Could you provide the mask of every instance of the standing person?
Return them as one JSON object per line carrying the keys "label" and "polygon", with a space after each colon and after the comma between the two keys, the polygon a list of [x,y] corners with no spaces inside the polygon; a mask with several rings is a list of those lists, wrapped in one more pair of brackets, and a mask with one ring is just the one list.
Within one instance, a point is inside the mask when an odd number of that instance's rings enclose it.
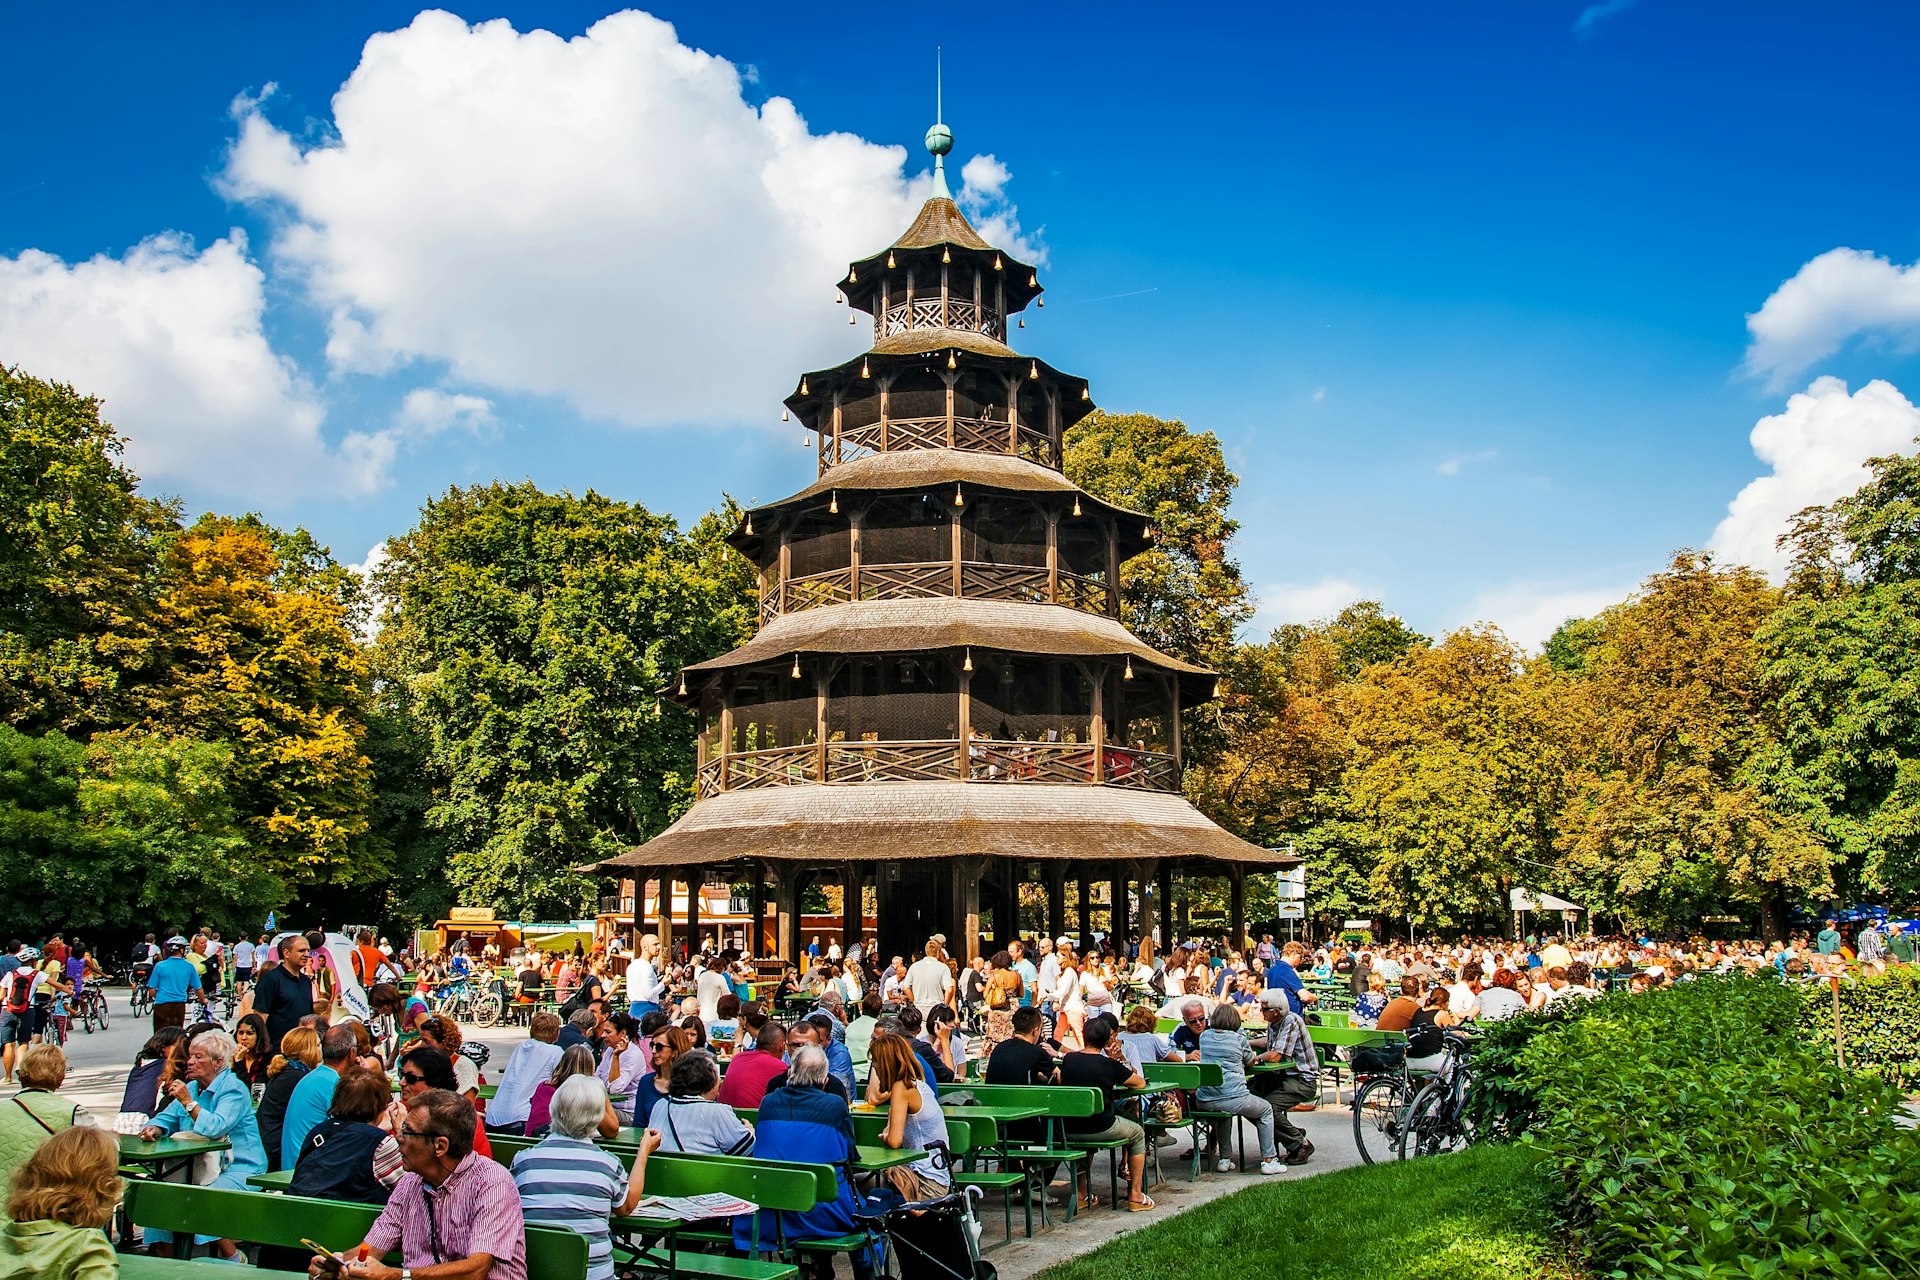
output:
{"label": "standing person", "polygon": [[1269,968],[1266,977],[1266,989],[1285,991],[1290,1011],[1304,1015],[1308,1007],[1317,1002],[1315,993],[1307,991],[1298,971],[1298,964],[1307,957],[1306,947],[1296,941],[1289,941],[1281,950],[1280,954]]}
{"label": "standing person", "polygon": [[1914,936],[1906,930],[1904,923],[1900,921],[1894,921],[1889,923],[1889,931],[1886,943],[1887,955],[1891,961],[1902,964],[1915,964],[1916,944]]}
{"label": "standing person", "polygon": [[1021,998],[1024,987],[1009,950],[1001,950],[992,955],[983,988],[982,1001],[986,1010],[987,1022],[985,1035],[988,1051],[1014,1035],[1013,1012],[1025,1003]]}
{"label": "standing person", "polygon": [[38,972],[26,957],[29,949],[16,941],[10,944],[7,954],[0,958],[0,1064],[4,1065],[0,1083],[9,1086],[13,1083],[16,1055],[34,1043],[33,995],[39,981]]}
{"label": "standing person", "polygon": [[1077,1047],[1084,1043],[1085,1003],[1080,968],[1070,945],[1056,945],[1053,999],[1056,1016],[1057,1035],[1064,1047],[1069,1043]]}
{"label": "standing person", "polygon": [[287,1032],[313,1013],[316,997],[314,979],[309,975],[311,943],[300,934],[288,934],[278,945],[279,963],[258,976],[241,1012],[259,1012],[266,1020],[270,1048],[277,1048]]}
{"label": "standing person", "polygon": [[1009,944],[1008,953],[1012,961],[1011,968],[1019,977],[1022,983],[1019,998],[1019,1007],[1032,1007],[1038,1004],[1036,997],[1038,978],[1038,971],[1034,964],[1026,957],[1024,943],[1018,938]]}
{"label": "standing person", "polygon": [[1843,941],[1842,936],[1837,927],[1837,919],[1830,917],[1825,920],[1825,927],[1820,931],[1815,940],[1816,949],[1819,955],[1831,955],[1839,952]]}
{"label": "standing person", "polygon": [[354,974],[363,990],[369,990],[380,981],[381,968],[386,964],[386,958],[375,945],[376,934],[372,930],[363,928],[357,934],[355,947],[351,955],[351,963]]}
{"label": "standing person", "polygon": [[662,971],[659,937],[653,933],[640,938],[639,955],[629,966],[627,977],[631,1001],[628,1012],[636,1020],[661,1008],[667,991],[667,985]]}
{"label": "standing person", "polygon": [[[376,1262],[356,1263],[347,1274],[355,1280],[398,1280],[418,1274],[450,1280],[527,1280],[525,1226],[519,1191],[507,1169],[473,1148],[477,1117],[469,1101],[445,1090],[429,1089],[412,1098],[398,1136],[406,1170],[360,1248],[376,1259],[398,1248],[404,1267],[388,1267]],[[333,1257],[314,1256],[307,1271],[311,1280],[338,1280],[344,1273]]]}
{"label": "standing person", "polygon": [[938,943],[929,940],[921,958],[906,970],[905,981],[909,997],[924,1019],[936,1005],[952,1004],[956,987],[953,976],[946,962],[943,950]]}
{"label": "standing person", "polygon": [[198,995],[202,990],[199,972],[185,957],[187,940],[179,935],[172,935],[166,941],[166,957],[154,965],[147,979],[147,987],[153,994],[152,1025],[155,1032],[167,1027],[184,1027],[186,1003],[190,996]]}
{"label": "standing person", "polygon": [[236,992],[243,998],[252,980],[255,961],[255,944],[243,933],[234,948],[234,969]]}

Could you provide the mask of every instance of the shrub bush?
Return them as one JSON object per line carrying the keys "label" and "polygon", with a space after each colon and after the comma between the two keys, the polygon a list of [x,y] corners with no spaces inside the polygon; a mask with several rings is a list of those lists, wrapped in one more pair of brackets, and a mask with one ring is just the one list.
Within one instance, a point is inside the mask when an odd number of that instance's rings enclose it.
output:
{"label": "shrub bush", "polygon": [[[1920,1083],[1920,966],[1898,966],[1883,975],[1843,983],[1840,988],[1841,1032],[1847,1067],[1874,1074],[1906,1090]],[[1833,994],[1829,983],[1820,981],[1801,988],[1806,1001],[1801,1026],[1809,1042],[1831,1059],[1833,1052]]]}
{"label": "shrub bush", "polygon": [[1577,1244],[1616,1276],[1678,1277],[1908,1275],[1920,1268],[1920,1138],[1893,1122],[1899,1095],[1880,1078],[1845,1072],[1804,1038],[1806,993],[1768,981],[1730,979],[1693,981],[1656,994],[1606,1002],[1528,1042],[1518,1054],[1520,1068],[1534,1076],[1539,1113],[1528,1142],[1545,1153],[1563,1194],[1565,1218]]}
{"label": "shrub bush", "polygon": [[1472,1056],[1472,1088],[1466,1099],[1467,1112],[1475,1127],[1476,1141],[1509,1141],[1524,1136],[1531,1128],[1538,1112],[1538,1079],[1522,1066],[1521,1053],[1538,1036],[1561,1027],[1612,1000],[1632,998],[1620,994],[1595,1000],[1576,998],[1559,1000],[1539,1011],[1475,1026]]}

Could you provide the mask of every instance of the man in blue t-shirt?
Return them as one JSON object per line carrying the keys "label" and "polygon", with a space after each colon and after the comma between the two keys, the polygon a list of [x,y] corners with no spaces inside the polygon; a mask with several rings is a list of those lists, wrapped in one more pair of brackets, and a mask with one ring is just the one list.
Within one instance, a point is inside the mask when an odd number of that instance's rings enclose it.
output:
{"label": "man in blue t-shirt", "polygon": [[1035,965],[1025,955],[1024,943],[1017,939],[1009,943],[1009,950],[1013,963],[1013,969],[1020,974],[1023,984],[1019,1003],[1019,1007],[1032,1007],[1035,1003],[1034,997],[1037,987],[1038,971]]}
{"label": "man in blue t-shirt", "polygon": [[1305,947],[1297,941],[1290,941],[1283,948],[1280,955],[1267,971],[1266,988],[1282,990],[1286,993],[1290,1009],[1294,1013],[1304,1015],[1308,1007],[1317,1001],[1317,996],[1307,990],[1295,964],[1306,957]]}
{"label": "man in blue t-shirt", "polygon": [[201,991],[200,975],[194,966],[183,957],[188,944],[184,937],[175,934],[166,941],[166,957],[154,966],[148,977],[147,988],[153,992],[152,1025],[156,1032],[164,1027],[183,1027],[186,1002],[190,994]]}

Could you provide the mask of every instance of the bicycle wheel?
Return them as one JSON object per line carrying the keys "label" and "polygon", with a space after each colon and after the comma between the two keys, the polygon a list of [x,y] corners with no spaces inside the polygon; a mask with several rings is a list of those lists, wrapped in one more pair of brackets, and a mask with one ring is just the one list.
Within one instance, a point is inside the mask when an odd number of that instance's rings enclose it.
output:
{"label": "bicycle wheel", "polygon": [[95,1017],[103,1031],[109,1027],[108,1003],[103,992],[95,991],[92,997],[92,1004]]}
{"label": "bicycle wheel", "polygon": [[474,1001],[472,1013],[473,1021],[482,1028],[491,1028],[496,1024],[502,1013],[502,1001],[497,994],[487,994],[479,997]]}
{"label": "bicycle wheel", "polygon": [[1400,1158],[1405,1159],[1449,1153],[1464,1144],[1464,1134],[1452,1118],[1452,1089],[1449,1083],[1436,1079],[1423,1086],[1408,1109],[1406,1121],[1400,1135]]}
{"label": "bicycle wheel", "polygon": [[1384,1163],[1398,1157],[1401,1131],[1408,1094],[1406,1083],[1397,1076],[1382,1076],[1369,1080],[1356,1094],[1352,1105],[1353,1125],[1356,1145],[1364,1162],[1370,1164]]}
{"label": "bicycle wheel", "polygon": [[78,1010],[83,1031],[90,1035],[94,1029],[95,1018],[93,1001],[88,997],[83,996],[78,1002]]}

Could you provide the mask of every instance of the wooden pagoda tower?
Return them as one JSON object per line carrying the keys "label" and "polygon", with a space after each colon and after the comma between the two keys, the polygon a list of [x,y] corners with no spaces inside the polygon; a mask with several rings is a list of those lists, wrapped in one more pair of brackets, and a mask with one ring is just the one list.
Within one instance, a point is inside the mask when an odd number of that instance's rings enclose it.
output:
{"label": "wooden pagoda tower", "polygon": [[[818,440],[818,479],[790,497],[748,510],[730,542],[758,568],[760,631],[742,648],[686,669],[674,696],[699,716],[698,801],[657,838],[600,866],[602,872],[643,879],[747,882],[757,936],[790,958],[800,951],[800,893],[807,882],[840,883],[854,903],[875,885],[880,954],[909,954],[938,931],[964,959],[1016,936],[1022,882],[1047,884],[1047,918],[1026,920],[1029,931],[1061,932],[1069,873],[1078,882],[1082,922],[1096,918],[1095,882],[1109,882],[1104,932],[1137,937],[1159,901],[1163,939],[1173,933],[1169,879],[1175,870],[1228,877],[1235,935],[1244,927],[1244,871],[1290,861],[1220,830],[1182,798],[1181,711],[1214,696],[1215,674],[1153,649],[1120,623],[1119,567],[1153,540],[1147,517],[1086,494],[1062,474],[1064,433],[1094,408],[1087,382],[1009,346],[1009,323],[1043,292],[1034,267],[985,242],[949,195],[943,170],[952,135],[939,123],[926,136],[935,160],[934,193],[895,244],[851,265],[838,285],[849,306],[872,317],[871,347],[840,365],[803,374],[785,406]],[[1129,886],[1137,883],[1146,922],[1128,919]],[[769,935],[762,924],[769,884],[778,921]]]}

